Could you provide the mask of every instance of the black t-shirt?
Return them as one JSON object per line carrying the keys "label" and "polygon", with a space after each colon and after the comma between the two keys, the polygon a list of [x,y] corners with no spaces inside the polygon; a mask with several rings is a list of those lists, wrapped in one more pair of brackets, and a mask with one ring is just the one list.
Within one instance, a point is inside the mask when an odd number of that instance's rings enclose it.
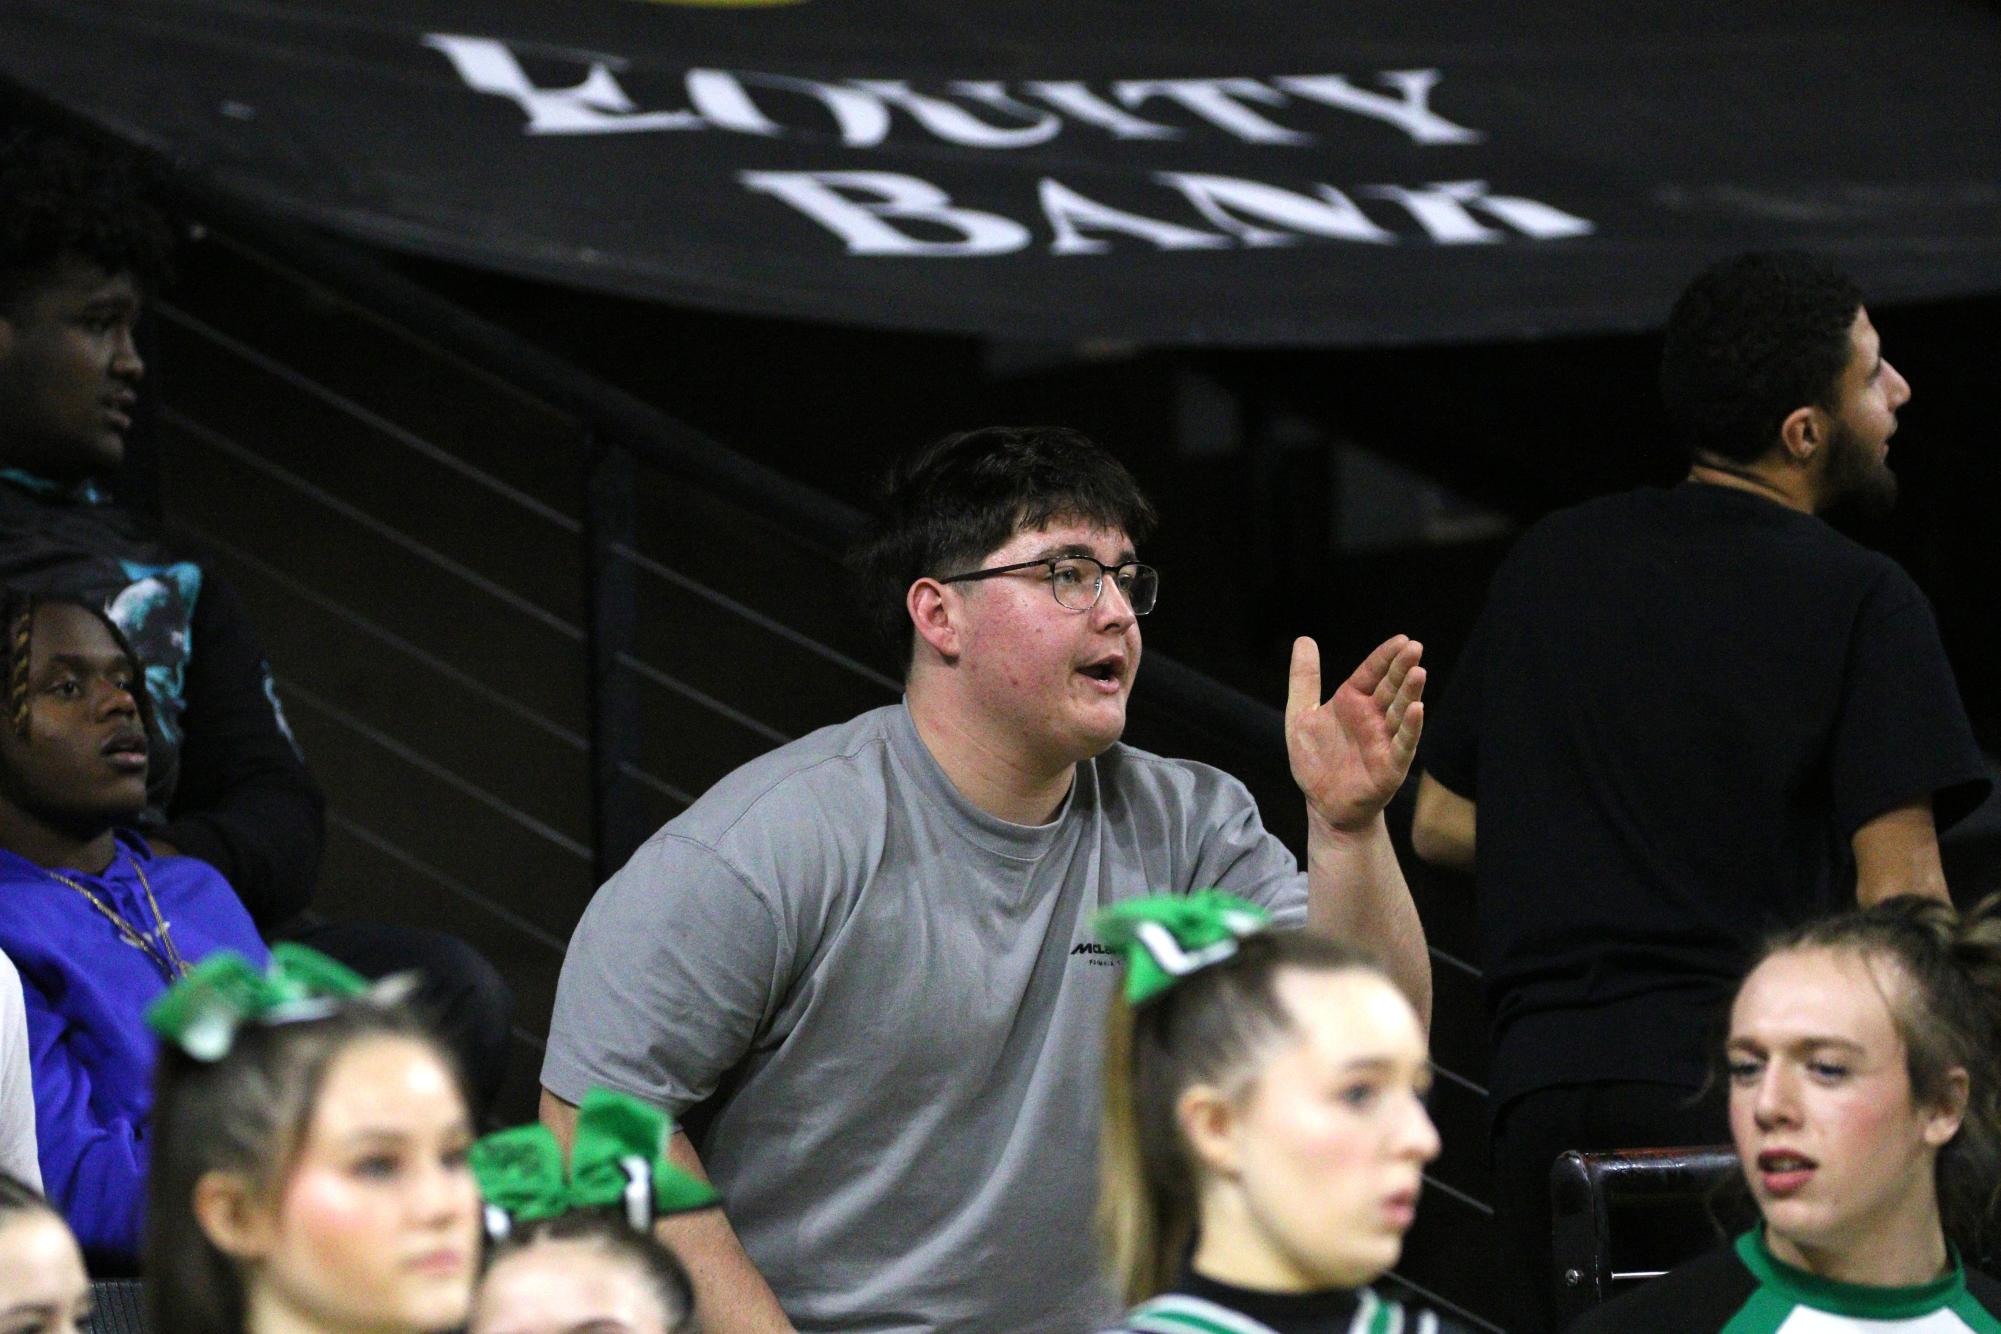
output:
{"label": "black t-shirt", "polygon": [[1823,1279],[1777,1261],[1754,1232],[1741,1235],[1732,1246],[1699,1257],[1587,1313],[1569,1326],[1569,1334],[1802,1334],[1951,1334],[1955,1331],[1991,1334],[2001,1329],[2001,1284],[1980,1271],[1963,1269],[1955,1256],[1951,1272],[1933,1282],[1909,1288],[1869,1287]]}
{"label": "black t-shirt", "polygon": [[1495,1104],[1548,1085],[1638,1079],[1699,1086],[1722,1007],[1753,949],[1773,930],[1853,902],[1852,833],[1884,810],[1930,794],[1942,829],[1979,804],[1988,782],[1927,602],[1899,565],[1837,534],[1821,520],[1737,489],[1690,483],[1611,496],[1549,516],[1526,533],[1495,576],[1484,613],[1425,735],[1423,766],[1442,785],[1477,802],[1477,878],[1482,949],[1496,1022]]}

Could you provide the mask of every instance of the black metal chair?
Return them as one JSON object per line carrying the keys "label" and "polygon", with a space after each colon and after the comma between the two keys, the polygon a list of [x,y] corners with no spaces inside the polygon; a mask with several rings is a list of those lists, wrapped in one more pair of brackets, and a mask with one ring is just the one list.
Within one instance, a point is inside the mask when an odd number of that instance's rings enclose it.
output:
{"label": "black metal chair", "polygon": [[149,1326],[146,1318],[142,1283],[136,1279],[93,1280],[91,1288],[94,1313],[91,1325],[92,1334],[149,1334]]}
{"label": "black metal chair", "polygon": [[[1561,1325],[1615,1294],[1618,1286],[1653,1277],[1716,1243],[1721,1229],[1748,1221],[1749,1197],[1727,1198],[1727,1187],[1737,1179],[1739,1163],[1728,1146],[1563,1153],[1552,1168],[1551,1185],[1555,1299]],[[1615,1217],[1621,1244],[1615,1249]]]}

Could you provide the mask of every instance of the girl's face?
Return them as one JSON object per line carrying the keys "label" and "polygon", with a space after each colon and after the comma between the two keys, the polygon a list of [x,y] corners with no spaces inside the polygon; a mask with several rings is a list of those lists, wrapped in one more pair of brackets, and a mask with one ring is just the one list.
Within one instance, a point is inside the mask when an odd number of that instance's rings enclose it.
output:
{"label": "girl's face", "polygon": [[1728,1051],[1731,1129],[1744,1175],[1766,1219],[1768,1242],[1782,1260],[1817,1271],[1889,1247],[1921,1243],[1940,1234],[1933,1168],[1938,1150],[1958,1132],[1959,1108],[1924,1107],[1913,1102],[1904,1046],[1889,1009],[1889,995],[1907,984],[1896,965],[1872,964],[1853,950],[1802,949],[1771,956],[1748,977],[1733,1005]]}
{"label": "girl's face", "polygon": [[37,1208],[14,1211],[0,1226],[0,1334],[77,1334],[87,1326],[91,1305],[88,1280],[80,1251],[66,1226],[54,1214]]}
{"label": "girl's face", "polygon": [[1188,1094],[1183,1097],[1184,1125],[1209,1170],[1202,1217],[1203,1253],[1211,1252],[1212,1239],[1223,1251],[1196,1257],[1204,1272],[1221,1269],[1248,1285],[1284,1291],[1360,1286],[1393,1266],[1415,1214],[1422,1166],[1437,1156],[1441,1145],[1422,1101],[1431,1081],[1426,1044],[1415,1014],[1399,990],[1373,971],[1354,969],[1333,972],[1286,969],[1275,983],[1298,1037],[1278,1050],[1241,1095],[1210,1106],[1208,1128],[1190,1124]]}
{"label": "girl's face", "polygon": [[671,1334],[665,1309],[647,1277],[634,1262],[586,1239],[540,1241],[510,1253],[493,1265],[480,1287],[468,1334]]}
{"label": "girl's face", "polygon": [[466,1317],[474,1274],[479,1224],[478,1195],[466,1161],[472,1128],[458,1086],[431,1048],[410,1038],[383,1036],[357,1040],[330,1063],[292,1170],[277,1201],[256,1204],[252,1246],[243,1247],[253,1329],[260,1311],[270,1310],[324,1329],[435,1330],[460,1325]]}

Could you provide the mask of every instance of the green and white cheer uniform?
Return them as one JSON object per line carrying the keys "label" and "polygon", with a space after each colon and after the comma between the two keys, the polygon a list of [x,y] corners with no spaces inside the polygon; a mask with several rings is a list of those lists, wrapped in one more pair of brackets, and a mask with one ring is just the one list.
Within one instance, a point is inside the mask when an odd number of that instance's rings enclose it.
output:
{"label": "green and white cheer uniform", "polygon": [[1752,1229],[1730,1246],[1681,1266],[1594,1311],[1571,1326],[1572,1334],[1865,1334],[2001,1334],[2001,1283],[1978,1271],[1964,1269],[1955,1250],[1951,1272],[1926,1284],[1908,1287],[1865,1286],[1827,1280],[1780,1262],[1765,1246],[1761,1229]]}
{"label": "green and white cheer uniform", "polygon": [[1128,1312],[1111,1334],[1465,1334],[1465,1327],[1428,1311],[1403,1305],[1366,1289],[1344,1289],[1305,1293],[1260,1292],[1222,1284],[1191,1273],[1185,1276],[1176,1291],[1151,1299]]}

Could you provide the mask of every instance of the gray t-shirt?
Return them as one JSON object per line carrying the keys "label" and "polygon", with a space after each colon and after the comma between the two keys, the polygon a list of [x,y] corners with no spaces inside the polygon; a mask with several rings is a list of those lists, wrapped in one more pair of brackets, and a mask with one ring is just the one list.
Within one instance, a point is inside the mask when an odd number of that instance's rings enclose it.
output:
{"label": "gray t-shirt", "polygon": [[1305,921],[1305,879],[1291,853],[1263,828],[1248,791],[1222,771],[1121,746],[1079,766],[1070,798],[1050,825],[1015,826],[978,810],[953,787],[919,738],[905,706],[895,704],[812,734],[736,770],[655,835],[597,894],[577,927],[562,971],[542,1083],[570,1102],[601,1085],[680,1111],[720,1091],[719,1107],[700,1149],[742,1243],[801,1331],[1078,1333],[1101,1328],[1116,1311],[1092,1244],[1101,1026],[1121,970],[1092,943],[1090,921],[1101,906],[1135,896],[1219,886],[1268,906],[1288,926]]}

